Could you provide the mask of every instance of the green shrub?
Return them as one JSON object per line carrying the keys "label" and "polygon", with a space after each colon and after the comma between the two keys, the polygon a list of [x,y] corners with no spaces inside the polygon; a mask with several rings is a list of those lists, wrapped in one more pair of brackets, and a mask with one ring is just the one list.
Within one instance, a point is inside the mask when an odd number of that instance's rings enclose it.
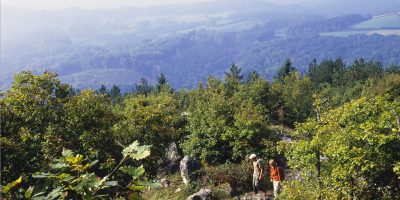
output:
{"label": "green shrub", "polygon": [[238,194],[252,190],[252,176],[253,170],[251,164],[247,162],[243,162],[240,164],[223,164],[223,165],[207,167],[206,170],[206,178],[208,183],[214,186],[218,186],[222,184],[227,183],[233,188],[233,193]]}

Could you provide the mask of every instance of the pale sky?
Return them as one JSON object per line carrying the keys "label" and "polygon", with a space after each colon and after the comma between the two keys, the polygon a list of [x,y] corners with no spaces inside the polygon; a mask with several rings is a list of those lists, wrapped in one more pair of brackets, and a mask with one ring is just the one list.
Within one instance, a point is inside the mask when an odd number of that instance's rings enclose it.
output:
{"label": "pale sky", "polygon": [[134,6],[139,7],[155,5],[160,5],[182,3],[191,3],[195,2],[210,1],[208,0],[1,0],[1,5],[2,5],[24,9],[42,9],[46,10],[59,9],[73,7],[84,8],[88,9],[105,8],[112,8],[126,6]]}
{"label": "pale sky", "polygon": [[[0,0],[2,5],[24,9],[34,9],[49,10],[66,8],[73,7],[84,8],[88,9],[105,8],[111,8],[127,6],[132,6],[139,7],[155,5],[175,4],[188,3],[208,1],[219,1],[217,0]],[[263,0],[270,2],[278,4],[299,3],[301,4],[313,2],[313,0]]]}
{"label": "pale sky", "polygon": [[[103,9],[121,7],[127,6],[142,7],[155,5],[178,4],[199,2],[210,1],[220,1],[218,0],[0,0],[2,8],[5,6],[14,7],[22,9],[37,10],[37,9],[44,10],[50,10],[67,8],[74,7],[88,9]],[[332,2],[340,3],[344,5],[350,1],[356,1],[354,0],[260,0],[270,2],[276,4],[293,4],[305,6],[312,6],[325,3]],[[370,3],[380,4],[390,2],[396,2],[396,0],[365,0],[363,1]],[[397,0],[398,2],[396,6],[400,6],[400,0]],[[245,2],[248,0],[236,0]],[[363,0],[356,0],[361,3]]]}

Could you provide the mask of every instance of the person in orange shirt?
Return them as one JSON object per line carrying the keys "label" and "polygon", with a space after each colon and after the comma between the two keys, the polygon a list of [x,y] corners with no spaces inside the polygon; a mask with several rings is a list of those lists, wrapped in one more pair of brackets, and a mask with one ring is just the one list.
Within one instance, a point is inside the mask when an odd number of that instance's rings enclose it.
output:
{"label": "person in orange shirt", "polygon": [[285,180],[284,179],[284,173],[282,168],[276,165],[278,164],[272,159],[269,161],[270,169],[270,181],[273,182],[274,194],[275,198],[277,197],[280,192],[281,188],[281,181]]}

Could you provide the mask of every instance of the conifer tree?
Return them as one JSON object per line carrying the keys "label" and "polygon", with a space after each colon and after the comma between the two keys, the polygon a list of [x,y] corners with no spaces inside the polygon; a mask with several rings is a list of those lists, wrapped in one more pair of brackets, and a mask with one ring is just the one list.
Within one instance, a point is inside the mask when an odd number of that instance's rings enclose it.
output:
{"label": "conifer tree", "polygon": [[122,95],[120,90],[119,86],[118,86],[114,84],[112,88],[110,89],[109,94],[110,96],[114,98],[119,97]]}
{"label": "conifer tree", "polygon": [[282,66],[278,69],[276,76],[274,78],[277,80],[283,81],[285,77],[289,75],[294,71],[296,71],[296,70],[293,66],[292,61],[290,59],[286,59]]}
{"label": "conifer tree", "polygon": [[148,82],[145,78],[141,78],[140,82],[139,84],[135,84],[135,92],[138,94],[147,95],[153,91],[153,86],[150,84]]}
{"label": "conifer tree", "polygon": [[166,87],[169,88],[168,81],[168,80],[164,74],[162,72],[158,78],[156,87],[157,91],[158,92],[159,92],[164,88]]}
{"label": "conifer tree", "polygon": [[242,82],[243,76],[241,72],[241,68],[234,64],[232,64],[228,72],[225,72],[225,82],[227,93],[230,96],[232,96],[234,92],[238,90],[238,88]]}
{"label": "conifer tree", "polygon": [[98,94],[107,94],[107,89],[105,85],[103,83],[98,91]]}

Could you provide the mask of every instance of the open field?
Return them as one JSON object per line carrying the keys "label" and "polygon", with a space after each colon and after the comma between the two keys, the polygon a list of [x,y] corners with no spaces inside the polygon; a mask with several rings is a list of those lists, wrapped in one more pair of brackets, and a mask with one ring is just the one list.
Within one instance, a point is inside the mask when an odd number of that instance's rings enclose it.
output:
{"label": "open field", "polygon": [[400,14],[398,13],[396,14],[387,15],[374,17],[372,19],[353,25],[352,28],[357,29],[374,29],[393,28],[400,28]]}
{"label": "open field", "polygon": [[396,35],[400,35],[400,14],[398,13],[393,13],[395,14],[390,14],[378,16],[376,16],[370,19],[356,24],[350,27],[348,30],[335,32],[325,32],[319,34],[322,36],[347,37],[351,35],[355,35],[359,34],[370,35],[377,34],[385,36]]}
{"label": "open field", "polygon": [[322,36],[330,36],[343,37],[347,37],[351,35],[355,35],[360,34],[370,35],[377,34],[385,36],[396,35],[400,36],[400,29],[396,30],[383,29],[381,30],[358,30],[350,31],[332,32],[324,32],[319,34]]}

